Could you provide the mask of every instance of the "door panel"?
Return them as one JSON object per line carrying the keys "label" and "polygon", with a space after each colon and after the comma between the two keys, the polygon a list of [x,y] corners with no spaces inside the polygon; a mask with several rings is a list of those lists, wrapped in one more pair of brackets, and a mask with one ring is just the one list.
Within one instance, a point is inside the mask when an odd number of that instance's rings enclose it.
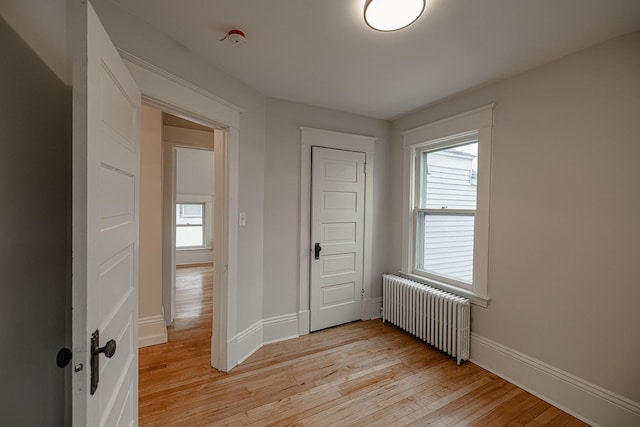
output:
{"label": "door panel", "polygon": [[322,195],[323,199],[323,209],[325,214],[334,213],[331,211],[337,211],[338,214],[347,213],[357,213],[357,193],[344,191],[323,191]]}
{"label": "door panel", "polygon": [[353,222],[348,223],[331,223],[321,224],[322,232],[322,240],[326,244],[349,243],[356,243],[356,235],[357,223]]}
{"label": "door panel", "polygon": [[356,269],[355,263],[356,261],[355,253],[351,253],[330,255],[324,257],[322,264],[323,269],[321,277],[325,278],[337,274],[354,273]]}
{"label": "door panel", "polygon": [[[86,19],[86,25],[74,24],[74,28],[84,28],[86,44],[79,43],[74,46],[74,117],[73,262],[73,355],[75,364],[82,363],[84,368],[74,374],[73,405],[73,426],[137,426],[137,320],[139,160],[139,126],[140,92],[102,26],[91,5],[74,2],[74,19]],[[90,336],[97,329],[100,335],[99,347],[112,339],[116,341],[116,351],[111,358],[99,353],[99,383],[94,395],[90,391],[91,373]]]}
{"label": "door panel", "polygon": [[364,166],[365,160],[365,153],[312,147],[312,180],[311,237],[312,246],[319,242],[321,248],[319,259],[311,258],[310,313],[311,321],[310,330],[313,331],[360,319],[363,264],[363,236],[365,184]]}
{"label": "door panel", "polygon": [[334,306],[338,304],[347,304],[354,300],[357,296],[354,282],[347,283],[344,283],[323,287],[322,292],[322,302],[324,306]]}

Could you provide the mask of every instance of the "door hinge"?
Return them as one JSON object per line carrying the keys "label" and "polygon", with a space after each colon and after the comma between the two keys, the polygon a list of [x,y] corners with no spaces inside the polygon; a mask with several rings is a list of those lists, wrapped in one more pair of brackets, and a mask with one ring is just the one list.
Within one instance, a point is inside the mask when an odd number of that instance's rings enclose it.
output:
{"label": "door hinge", "polygon": [[365,176],[367,173],[367,164],[365,161],[364,166],[364,170],[363,168],[364,172]]}
{"label": "door hinge", "polygon": [[361,299],[364,299],[365,291],[364,289],[361,289]]}

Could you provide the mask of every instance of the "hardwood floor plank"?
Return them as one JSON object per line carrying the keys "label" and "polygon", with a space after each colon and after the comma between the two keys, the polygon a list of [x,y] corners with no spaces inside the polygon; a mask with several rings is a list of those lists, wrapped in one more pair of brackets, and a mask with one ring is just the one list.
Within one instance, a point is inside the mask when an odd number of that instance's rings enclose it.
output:
{"label": "hardwood floor plank", "polygon": [[[402,384],[410,387],[414,381],[402,374],[401,370],[407,370],[404,366],[396,364],[390,367],[394,372],[386,372],[386,378],[366,388],[359,388],[357,392],[353,392],[349,394],[342,392],[340,397],[330,402],[326,402],[322,405],[318,406],[313,406],[311,409],[303,411],[296,411],[295,414],[279,421],[283,424],[288,424],[305,420],[305,424],[312,424],[314,419],[318,414],[323,415],[330,409],[334,414],[339,407],[350,406],[362,401],[361,397],[372,398],[376,396],[381,396],[392,387]],[[429,385],[427,372],[422,372],[422,381],[419,381],[419,387],[426,387]],[[374,402],[375,401],[366,399],[366,409],[370,411]],[[365,416],[368,412],[360,412],[360,416]],[[367,375],[366,380],[370,380],[372,375]],[[349,378],[348,383],[358,378]],[[398,393],[390,393],[391,396],[396,396]],[[355,411],[354,405],[350,407]],[[343,424],[346,421],[342,420]]]}
{"label": "hardwood floor plank", "polygon": [[356,322],[263,347],[228,374],[218,372],[210,367],[210,347],[212,316],[213,269],[210,264],[191,268],[177,268],[176,320],[168,330],[169,343],[140,349],[139,374],[139,417],[141,426],[328,426],[390,426],[421,425],[448,426],[471,425],[586,425],[580,421],[470,362],[458,366],[453,359],[394,327],[379,321]]}
{"label": "hardwood floor plank", "polygon": [[539,400],[538,398],[522,390],[521,392],[508,401],[504,402],[496,407],[494,410],[469,425],[483,426],[488,425],[507,425],[522,412],[525,412]]}

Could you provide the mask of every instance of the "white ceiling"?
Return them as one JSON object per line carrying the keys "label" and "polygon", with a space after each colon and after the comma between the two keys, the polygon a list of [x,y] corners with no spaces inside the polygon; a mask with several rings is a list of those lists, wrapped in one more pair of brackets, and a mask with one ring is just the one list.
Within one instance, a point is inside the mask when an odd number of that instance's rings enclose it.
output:
{"label": "white ceiling", "polygon": [[[93,0],[105,7],[118,7],[143,20],[212,64],[268,96],[386,119],[391,119],[454,94],[515,74],[620,35],[640,30],[640,0],[428,0],[424,15],[413,25],[401,31],[386,33],[374,31],[365,25],[362,18],[363,0]],[[246,31],[248,42],[241,46],[218,42],[231,27]],[[23,0],[1,0],[5,4],[13,4],[16,9],[25,9]],[[7,7],[2,7],[3,14],[12,11]]]}
{"label": "white ceiling", "polygon": [[[391,119],[422,106],[471,88],[515,74],[605,40],[640,29],[640,0],[428,0],[424,15],[412,26],[397,32],[383,33],[372,30],[362,20],[362,10],[365,0],[207,0],[191,1],[159,0],[109,0],[114,4],[140,18],[216,66],[268,96],[387,119]],[[230,28],[239,28],[247,33],[247,43],[241,46],[218,42]]]}

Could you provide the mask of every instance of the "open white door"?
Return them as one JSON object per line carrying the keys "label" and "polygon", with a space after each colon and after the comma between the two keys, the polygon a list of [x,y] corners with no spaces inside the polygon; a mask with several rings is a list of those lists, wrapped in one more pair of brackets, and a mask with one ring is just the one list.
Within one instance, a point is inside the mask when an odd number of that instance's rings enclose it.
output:
{"label": "open white door", "polygon": [[364,223],[365,205],[365,153],[317,147],[312,147],[311,241],[312,249],[310,272],[310,330],[314,331],[360,319],[363,287]]}
{"label": "open white door", "polygon": [[[72,0],[68,2],[72,29],[73,79],[73,288],[72,307],[73,361],[74,365],[72,402],[73,426],[137,426],[137,328],[138,284],[139,116],[141,97],[140,92],[106,33],[91,5],[86,2]],[[95,342],[97,349],[92,350],[92,335]]]}

